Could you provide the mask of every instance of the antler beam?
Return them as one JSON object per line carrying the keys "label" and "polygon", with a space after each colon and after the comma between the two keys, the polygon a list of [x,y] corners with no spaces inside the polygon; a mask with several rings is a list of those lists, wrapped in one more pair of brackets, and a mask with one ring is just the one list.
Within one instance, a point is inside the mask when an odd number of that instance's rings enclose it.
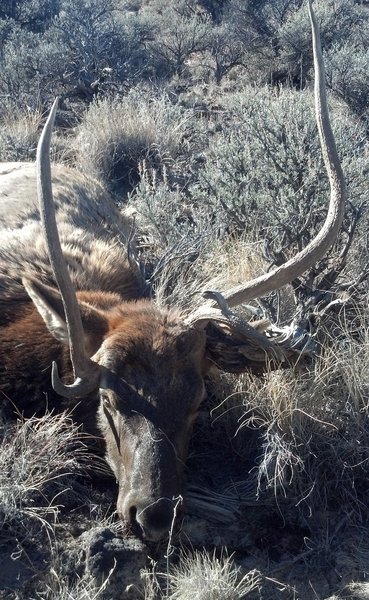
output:
{"label": "antler beam", "polygon": [[229,307],[233,307],[254,298],[262,296],[291,282],[314,264],[325,254],[335,241],[341,226],[344,214],[346,197],[346,188],[344,176],[338,155],[329,117],[326,93],[325,74],[319,30],[310,0],[308,0],[308,6],[311,23],[315,74],[315,111],[322,153],[329,180],[331,192],[328,213],[324,225],[316,236],[304,249],[291,259],[271,272],[223,292],[222,294]]}
{"label": "antler beam", "polygon": [[36,161],[37,165],[37,186],[42,224],[48,252],[55,279],[59,288],[63,303],[68,333],[71,360],[76,381],[71,385],[66,385],[60,380],[57,365],[53,362],[52,375],[52,384],[55,391],[59,394],[66,397],[84,396],[98,386],[99,367],[87,356],[84,343],[85,337],[77,298],[63,254],[57,229],[51,179],[50,152],[51,136],[58,104],[58,97],[54,102],[38,144]]}

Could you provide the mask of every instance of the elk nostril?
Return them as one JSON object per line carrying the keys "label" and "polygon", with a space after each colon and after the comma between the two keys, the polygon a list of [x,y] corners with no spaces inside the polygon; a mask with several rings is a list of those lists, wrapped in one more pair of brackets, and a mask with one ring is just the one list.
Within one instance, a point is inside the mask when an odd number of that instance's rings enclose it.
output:
{"label": "elk nostril", "polygon": [[140,538],[142,538],[144,532],[142,527],[137,516],[137,507],[135,506],[131,506],[128,511],[129,525],[130,523],[131,532],[135,535]]}
{"label": "elk nostril", "polygon": [[137,510],[136,506],[133,506],[129,508],[129,519],[131,524],[133,523],[137,523]]}
{"label": "elk nostril", "polygon": [[173,525],[173,521],[175,517],[172,501],[166,498],[162,498],[141,508],[139,505],[135,515],[136,523],[140,528],[142,533],[143,539],[147,541],[158,541],[167,538]]}
{"label": "elk nostril", "polygon": [[126,521],[129,525],[130,530],[134,535],[143,540],[156,542],[168,537],[174,526],[174,520],[178,518],[178,511],[174,509],[173,500],[163,497],[156,500],[146,501],[142,504],[135,498],[131,498],[127,504],[124,512]]}

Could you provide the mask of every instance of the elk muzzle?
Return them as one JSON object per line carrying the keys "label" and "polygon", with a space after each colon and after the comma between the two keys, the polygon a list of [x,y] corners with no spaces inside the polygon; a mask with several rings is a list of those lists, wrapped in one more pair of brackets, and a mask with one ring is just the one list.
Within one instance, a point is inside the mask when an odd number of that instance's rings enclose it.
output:
{"label": "elk muzzle", "polygon": [[162,497],[157,499],[143,500],[134,493],[126,498],[125,507],[125,513],[129,516],[123,519],[128,520],[131,530],[139,537],[146,541],[153,542],[157,542],[168,538],[175,527],[176,520],[180,511],[180,506],[181,496],[171,498],[167,497]]}
{"label": "elk muzzle", "polygon": [[129,523],[132,531],[144,540],[156,542],[169,537],[175,527],[175,523],[181,510],[182,464],[177,458],[173,444],[159,432],[151,430],[150,435],[137,446],[129,471],[126,467],[123,480],[119,484],[119,492],[117,506],[118,513],[123,520]]}

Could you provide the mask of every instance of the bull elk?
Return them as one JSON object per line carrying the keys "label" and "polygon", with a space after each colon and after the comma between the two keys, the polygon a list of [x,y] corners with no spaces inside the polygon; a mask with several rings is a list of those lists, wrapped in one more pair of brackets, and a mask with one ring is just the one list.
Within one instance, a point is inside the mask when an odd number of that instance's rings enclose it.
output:
{"label": "bull elk", "polygon": [[324,70],[318,27],[309,1],[315,71],[315,106],[322,151],[331,189],[329,208],[324,226],[306,248],[282,266],[265,275],[223,293],[207,292],[203,310],[184,316],[172,309],[162,307],[144,296],[140,274],[126,248],[131,236],[131,224],[117,209],[98,182],[64,166],[50,167],[49,148],[56,108],[54,104],[38,145],[36,169],[29,163],[2,165],[0,216],[0,305],[1,369],[0,390],[25,415],[33,413],[47,402],[50,407],[73,409],[76,420],[82,421],[89,432],[97,427],[104,439],[107,460],[119,484],[117,511],[146,540],[160,540],[169,534],[175,514],[175,502],[181,491],[183,472],[192,425],[204,394],[204,378],[211,365],[233,373],[257,368],[284,352],[278,344],[236,317],[230,308],[279,288],[299,276],[325,254],[336,238],[342,222],[345,198],[345,184],[328,115]]}

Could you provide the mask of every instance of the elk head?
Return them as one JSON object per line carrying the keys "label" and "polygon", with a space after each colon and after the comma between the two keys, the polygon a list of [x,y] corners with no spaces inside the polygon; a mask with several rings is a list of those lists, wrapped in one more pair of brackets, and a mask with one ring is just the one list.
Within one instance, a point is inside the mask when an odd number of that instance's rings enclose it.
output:
{"label": "elk head", "polygon": [[[59,378],[57,366],[53,364],[52,383],[56,393],[74,399],[99,395],[99,422],[106,444],[107,459],[119,483],[118,512],[149,540],[158,540],[169,534],[175,514],[175,503],[181,492],[183,468],[192,425],[204,393],[204,376],[210,363],[234,373],[245,370],[281,354],[279,347],[235,316],[229,308],[278,288],[296,278],[323,256],[335,240],[343,218],[345,195],[345,184],[329,120],[326,97],[324,72],[318,28],[309,0],[309,9],[312,26],[315,72],[315,106],[322,151],[331,187],[331,194],[327,218],[321,230],[305,249],[282,266],[263,276],[223,293],[207,292],[205,296],[213,302],[204,305],[204,309],[186,318],[171,311],[157,307],[153,301],[126,302],[116,294],[74,291],[63,256],[56,226],[52,193],[49,153],[50,140],[57,103],[55,102],[39,142],[37,160],[40,207],[50,260],[60,292],[33,281],[24,281],[27,290],[50,331],[60,340],[68,344],[75,378],[74,383],[67,385]],[[212,344],[215,336],[218,344]]]}

